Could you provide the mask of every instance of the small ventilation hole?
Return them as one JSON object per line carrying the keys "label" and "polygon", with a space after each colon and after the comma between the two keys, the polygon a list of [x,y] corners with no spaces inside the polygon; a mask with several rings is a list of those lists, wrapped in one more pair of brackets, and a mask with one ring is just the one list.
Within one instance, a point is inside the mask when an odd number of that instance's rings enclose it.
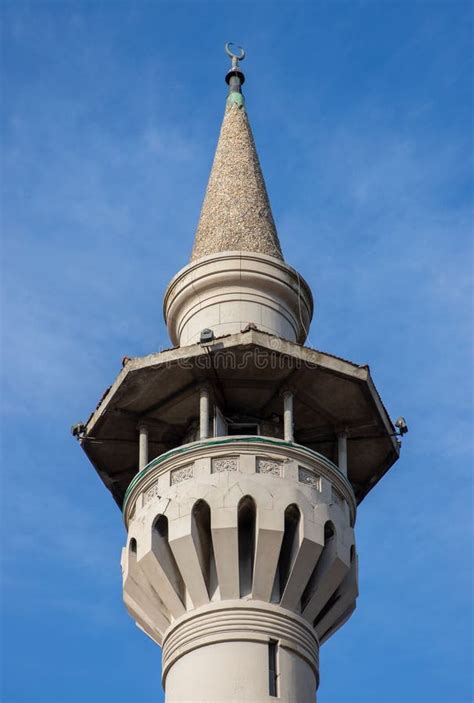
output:
{"label": "small ventilation hole", "polygon": [[335,531],[334,526],[332,522],[329,521],[325,523],[324,531],[324,535],[325,545],[327,544],[329,540],[333,539],[335,536]]}
{"label": "small ventilation hole", "polygon": [[272,697],[278,697],[278,642],[271,639],[268,645],[268,653],[269,675],[269,695]]}

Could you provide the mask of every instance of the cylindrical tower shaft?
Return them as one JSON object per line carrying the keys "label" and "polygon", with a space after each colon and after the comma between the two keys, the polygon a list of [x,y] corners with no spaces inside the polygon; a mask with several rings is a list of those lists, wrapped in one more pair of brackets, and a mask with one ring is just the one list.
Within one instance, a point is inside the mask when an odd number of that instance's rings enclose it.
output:
{"label": "cylindrical tower shaft", "polygon": [[257,601],[245,603],[238,601],[228,601],[210,606],[183,618],[174,625],[165,639],[163,649],[163,683],[166,694],[166,703],[201,703],[205,701],[217,703],[270,703],[276,699],[283,703],[315,703],[318,666],[318,644],[312,629],[304,621],[281,608]]}

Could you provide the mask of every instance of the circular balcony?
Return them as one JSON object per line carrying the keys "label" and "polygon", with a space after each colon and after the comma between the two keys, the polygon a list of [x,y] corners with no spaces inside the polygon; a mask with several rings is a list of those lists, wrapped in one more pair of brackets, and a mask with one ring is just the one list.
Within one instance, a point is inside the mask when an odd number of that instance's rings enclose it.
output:
{"label": "circular balcony", "polygon": [[175,621],[187,613],[198,613],[212,604],[239,600],[271,604],[302,617],[313,629],[319,642],[325,641],[353,612],[357,595],[357,564],[353,528],[356,511],[355,497],[348,481],[335,465],[323,456],[298,444],[261,436],[227,436],[203,440],[178,447],[154,459],[138,473],[128,488],[124,503],[124,517],[128,532],[127,545],[122,554],[124,600],[129,611],[139,625],[160,645]]}
{"label": "circular balcony", "polygon": [[356,502],[351,485],[335,464],[322,455],[301,445],[263,436],[233,436],[207,439],[180,446],[157,457],[147,464],[132,480],[125,494],[123,509],[125,523],[127,527],[136,509],[149,501],[152,497],[165,494],[174,486],[184,485],[190,479],[207,482],[213,474],[225,472],[238,472],[248,475],[257,474],[274,479],[285,479],[294,483],[311,494],[312,502],[337,503],[343,510],[347,509],[350,525],[354,526],[356,514]]}

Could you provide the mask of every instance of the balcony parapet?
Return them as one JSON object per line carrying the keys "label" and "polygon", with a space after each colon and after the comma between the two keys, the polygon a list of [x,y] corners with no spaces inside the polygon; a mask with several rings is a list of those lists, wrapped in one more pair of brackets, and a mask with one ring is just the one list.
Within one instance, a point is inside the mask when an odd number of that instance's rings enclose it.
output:
{"label": "balcony parapet", "polygon": [[[294,481],[306,487],[309,491],[332,492],[335,501],[348,506],[350,525],[354,526],[356,515],[356,500],[350,483],[335,464],[322,455],[302,445],[262,436],[231,436],[202,440],[177,447],[155,458],[139,471],[131,482],[126,492],[123,505],[124,520],[127,528],[138,501],[146,502],[148,496],[160,491],[160,486],[178,485],[192,477],[196,478],[195,473],[208,474],[224,471],[239,471],[246,474],[269,474],[275,477]],[[329,501],[329,496],[325,495],[325,500]]]}

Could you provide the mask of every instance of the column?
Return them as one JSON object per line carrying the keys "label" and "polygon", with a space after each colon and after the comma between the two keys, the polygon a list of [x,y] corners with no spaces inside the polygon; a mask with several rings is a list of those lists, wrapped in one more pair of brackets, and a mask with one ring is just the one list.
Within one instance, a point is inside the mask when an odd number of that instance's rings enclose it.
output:
{"label": "column", "polygon": [[347,477],[347,432],[340,432],[338,435],[338,465],[341,472]]}
{"label": "column", "polygon": [[207,388],[204,387],[200,389],[200,421],[199,436],[200,440],[208,439],[209,435],[209,392]]}
{"label": "column", "polygon": [[284,440],[288,442],[294,442],[293,425],[293,393],[288,390],[283,393],[284,407]]}
{"label": "column", "polygon": [[139,470],[142,470],[148,463],[148,428],[145,424],[141,424],[138,426],[139,434]]}

